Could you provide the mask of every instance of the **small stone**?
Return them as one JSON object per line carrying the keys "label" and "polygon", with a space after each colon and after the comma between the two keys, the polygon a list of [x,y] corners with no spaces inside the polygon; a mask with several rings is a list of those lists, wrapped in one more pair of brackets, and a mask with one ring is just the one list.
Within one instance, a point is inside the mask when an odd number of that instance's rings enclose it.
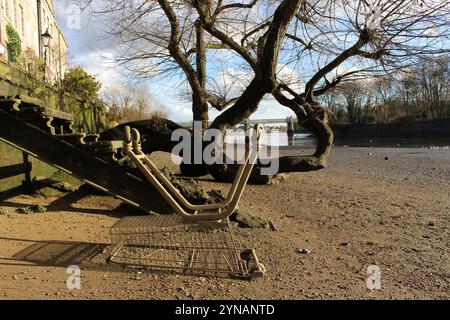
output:
{"label": "small stone", "polygon": [[16,219],[20,216],[16,213],[14,212],[9,214],[8,213],[8,218],[11,219]]}
{"label": "small stone", "polygon": [[249,213],[242,210],[238,210],[238,211],[234,213],[230,216],[230,220],[236,222],[238,222],[238,226],[242,228],[260,228],[265,229],[269,228],[269,223],[265,220],[259,217],[249,214]]}
{"label": "small stone", "polygon": [[310,254],[311,252],[311,250],[306,248],[301,248],[297,249],[297,252],[301,254]]}
{"label": "small stone", "polygon": [[341,244],[340,242],[340,246],[348,247],[349,245],[349,243],[347,242],[342,242]]}
{"label": "small stone", "polygon": [[10,213],[10,209],[7,207],[0,207],[0,215],[9,215]]}
{"label": "small stone", "polygon": [[19,280],[19,277],[16,275],[14,275],[13,278],[15,280]]}

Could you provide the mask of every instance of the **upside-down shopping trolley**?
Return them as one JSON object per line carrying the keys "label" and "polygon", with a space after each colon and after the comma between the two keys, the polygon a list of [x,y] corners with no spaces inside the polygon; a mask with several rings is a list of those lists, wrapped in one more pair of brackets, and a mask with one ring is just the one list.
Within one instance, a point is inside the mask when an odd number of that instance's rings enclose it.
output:
{"label": "upside-down shopping trolley", "polygon": [[238,242],[232,231],[229,220],[229,216],[234,213],[237,207],[258,156],[264,132],[263,125],[257,125],[246,138],[244,159],[237,172],[227,197],[220,203],[197,205],[190,203],[173,184],[158,169],[146,154],[142,152],[140,134],[138,130],[125,127],[124,134],[124,146],[123,151],[151,184],[162,196],[176,213],[175,215],[155,215],[131,217],[125,217],[115,224],[110,230],[113,247],[110,260],[116,263],[146,267],[159,270],[171,270],[189,273],[210,274],[222,274],[236,277],[251,278],[259,277],[265,275],[265,267],[259,262],[254,249],[241,250]]}

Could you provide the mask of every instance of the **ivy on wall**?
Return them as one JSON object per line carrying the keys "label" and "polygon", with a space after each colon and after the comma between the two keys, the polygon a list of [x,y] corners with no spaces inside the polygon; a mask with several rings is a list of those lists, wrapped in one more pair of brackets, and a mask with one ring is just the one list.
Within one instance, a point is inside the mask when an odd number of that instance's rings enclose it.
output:
{"label": "ivy on wall", "polygon": [[9,58],[9,59],[12,63],[19,64],[21,63],[22,53],[22,41],[19,34],[14,27],[9,24],[7,25],[6,26],[6,33],[8,38],[7,47]]}

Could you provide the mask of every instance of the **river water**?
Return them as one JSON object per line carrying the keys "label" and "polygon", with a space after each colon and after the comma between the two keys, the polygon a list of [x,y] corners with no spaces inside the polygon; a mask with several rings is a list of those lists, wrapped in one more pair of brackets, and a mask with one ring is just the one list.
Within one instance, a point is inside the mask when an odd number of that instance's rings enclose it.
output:
{"label": "river water", "polygon": [[[285,146],[289,146],[287,133],[283,132],[271,132],[265,134],[262,143],[265,145],[274,147],[275,146],[281,147]],[[298,146],[311,147],[315,146],[316,138],[312,137],[308,134],[294,134],[294,146]],[[226,143],[243,144],[245,140],[244,137],[245,137],[243,132],[231,132],[227,133],[225,141]]]}
{"label": "river water", "polygon": [[[400,138],[368,139],[369,138],[353,139],[335,139],[334,144],[336,146],[361,147],[371,147],[418,148],[425,147],[423,148],[442,147],[448,148],[450,145],[450,138],[445,140],[435,139],[425,137],[423,138],[412,138],[414,139]],[[265,134],[263,141],[264,145],[275,147],[284,147],[289,146],[287,132],[271,132]],[[294,134],[293,146],[300,147],[315,147],[317,139],[313,136],[309,134]],[[226,137],[226,142],[229,143],[244,144],[244,132],[229,132]]]}

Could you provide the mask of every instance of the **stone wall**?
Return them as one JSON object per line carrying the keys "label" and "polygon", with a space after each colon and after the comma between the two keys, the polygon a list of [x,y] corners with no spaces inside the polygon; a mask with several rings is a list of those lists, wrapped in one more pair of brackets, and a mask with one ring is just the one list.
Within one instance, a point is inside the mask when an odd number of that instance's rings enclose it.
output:
{"label": "stone wall", "polygon": [[[39,88],[39,94],[38,98],[45,101],[46,105],[51,108],[71,113],[75,116],[75,124],[78,130],[87,133],[98,133],[107,129],[104,112],[100,105],[94,107],[93,103],[89,103],[68,95],[62,95],[49,87],[45,87],[41,84]],[[37,93],[35,87],[37,80],[22,71],[16,67],[0,60],[0,96],[16,97],[22,95],[36,98]]]}
{"label": "stone wall", "polygon": [[450,146],[450,119],[445,120],[423,121],[406,121],[387,124],[361,125],[336,125],[332,127],[335,134],[335,145],[362,146],[428,146],[432,145],[441,146]]}

